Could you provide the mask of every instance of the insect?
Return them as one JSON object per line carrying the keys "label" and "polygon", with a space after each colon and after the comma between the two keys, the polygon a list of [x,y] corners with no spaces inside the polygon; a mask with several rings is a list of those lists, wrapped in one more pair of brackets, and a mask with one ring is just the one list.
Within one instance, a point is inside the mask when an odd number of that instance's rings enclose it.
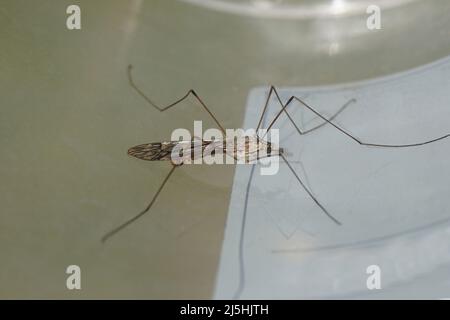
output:
{"label": "insect", "polygon": [[[302,188],[321,210],[327,216],[337,225],[341,225],[340,221],[332,215],[328,211],[312,193],[299,176],[286,158],[284,149],[266,140],[257,133],[260,128],[269,104],[270,99],[274,95],[281,108],[265,130],[269,131],[281,115],[285,114],[299,135],[304,135],[314,131],[327,124],[332,126],[340,133],[362,146],[386,148],[405,148],[422,146],[448,138],[450,133],[427,141],[405,144],[385,144],[364,142],[334,123],[334,119],[351,104],[356,102],[356,99],[350,99],[331,117],[327,118],[301,99],[293,95],[283,104],[279,94],[274,86],[271,86],[257,125],[255,136],[247,138],[244,155],[246,164],[258,159],[260,151],[265,151],[266,156],[276,156],[283,160]],[[223,141],[209,140],[201,140],[197,141],[172,141],[141,144],[130,148],[127,154],[140,159],[150,161],[167,161],[171,162],[171,168],[150,202],[143,210],[133,217],[107,233],[102,238],[102,243],[137,220],[150,210],[175,170],[187,161],[186,157],[181,157],[181,161],[174,163],[171,156],[174,147],[181,145],[190,150],[189,156],[191,160],[203,152],[207,148],[219,143],[223,144],[222,151],[236,159],[240,157],[237,149],[227,149]],[[132,76],[132,68],[130,64],[127,69],[128,79],[131,87],[145,100],[157,110],[161,112],[168,111],[192,95],[200,105],[214,121],[226,139],[226,132],[224,128],[193,88],[183,96],[174,102],[164,107],[157,106],[135,83]],[[290,115],[287,109],[294,101],[298,102],[297,106],[304,107],[323,121],[319,124],[307,130],[301,130]]]}

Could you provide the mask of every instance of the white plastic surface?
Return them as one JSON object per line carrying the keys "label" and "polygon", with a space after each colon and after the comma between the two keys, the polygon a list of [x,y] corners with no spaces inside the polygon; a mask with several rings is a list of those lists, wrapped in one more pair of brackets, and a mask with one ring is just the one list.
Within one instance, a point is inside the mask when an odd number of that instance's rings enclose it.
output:
{"label": "white plastic surface", "polygon": [[[313,298],[360,297],[370,293],[366,285],[368,265],[380,266],[382,288],[377,294],[401,283],[413,283],[416,279],[450,263],[450,165],[450,138],[428,145],[410,148],[382,148],[361,146],[329,125],[303,136],[298,135],[286,117],[282,116],[277,123],[281,138],[280,144],[291,153],[289,159],[300,177],[329,212],[342,222],[341,227],[332,222],[307,195],[284,163],[280,165],[280,172],[274,176],[261,176],[256,168],[251,178],[251,166],[240,165],[236,170],[215,294],[215,298]],[[285,102],[292,94],[302,98],[322,114],[330,116],[352,97],[357,100],[338,116],[335,123],[365,142],[387,144],[405,144],[424,141],[450,133],[450,58],[408,72],[374,80],[342,86],[311,88],[287,88],[279,89]],[[244,127],[256,127],[269,88],[265,87],[252,90],[249,95]],[[298,103],[289,110],[301,129],[307,129],[321,122]],[[280,107],[272,98],[265,121],[266,127]]]}

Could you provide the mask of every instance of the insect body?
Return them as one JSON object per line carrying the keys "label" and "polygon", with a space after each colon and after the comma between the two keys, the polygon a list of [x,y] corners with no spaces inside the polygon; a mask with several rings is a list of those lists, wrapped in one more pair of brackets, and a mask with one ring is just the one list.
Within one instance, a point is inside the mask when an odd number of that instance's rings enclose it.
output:
{"label": "insect body", "polygon": [[154,161],[171,161],[173,165],[191,164],[196,160],[202,158],[205,154],[215,156],[221,153],[234,159],[239,163],[245,163],[249,164],[266,157],[278,156],[283,154],[283,148],[279,148],[270,142],[263,140],[256,135],[251,136],[246,136],[244,143],[240,144],[232,139],[218,140],[203,140],[181,141],[157,142],[138,145],[133,147],[128,150],[128,154],[141,160]]}
{"label": "insect body", "polygon": [[[231,157],[242,163],[252,163],[256,160],[266,157],[275,156],[283,160],[302,188],[324,213],[337,225],[341,224],[339,220],[332,216],[307,187],[286,158],[283,149],[262,138],[257,134],[250,136],[241,144],[235,144],[230,148],[230,138],[226,136],[226,132],[224,128],[195,91],[191,89],[182,97],[168,106],[162,108],[157,105],[140,90],[134,82],[131,73],[132,67],[131,64],[128,68],[128,76],[130,84],[137,93],[156,109],[161,112],[170,109],[189,97],[193,96],[216,123],[225,138],[216,140],[202,140],[158,142],[138,145],[129,149],[127,154],[143,160],[156,161],[166,160],[171,162],[172,167],[150,202],[144,210],[121,225],[107,233],[102,239],[103,242],[139,218],[150,210],[167,182],[175,170],[183,164],[191,163],[208,152],[208,154],[213,155],[219,152]],[[327,124],[334,128],[343,135],[364,147],[395,148],[405,148],[422,146],[448,138],[450,133],[427,141],[404,144],[392,144],[365,142],[355,137],[351,133],[334,123],[334,119],[346,108],[357,100],[351,99],[345,104],[331,117],[327,118],[296,96],[291,96],[286,103],[283,103],[275,87],[271,86],[255,132],[258,133],[271,98],[274,94],[281,108],[265,130],[269,131],[281,114],[285,114],[299,135],[305,135],[322,127]],[[297,106],[304,107],[324,122],[307,130],[301,130],[289,114],[287,108],[297,102]]]}

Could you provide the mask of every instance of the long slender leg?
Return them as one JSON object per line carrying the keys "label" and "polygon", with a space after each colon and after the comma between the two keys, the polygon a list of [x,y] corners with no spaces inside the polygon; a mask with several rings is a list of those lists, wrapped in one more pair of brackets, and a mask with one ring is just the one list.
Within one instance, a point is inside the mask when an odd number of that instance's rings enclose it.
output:
{"label": "long slender leg", "polygon": [[238,255],[239,263],[239,284],[237,289],[234,295],[233,294],[233,299],[239,299],[242,292],[245,286],[245,275],[244,246],[247,217],[248,206],[249,200],[249,196],[251,185],[253,178],[256,165],[254,163],[251,170],[250,175],[246,188],[244,208],[241,227],[239,241],[239,257]]}
{"label": "long slender leg", "polygon": [[[273,93],[275,94],[280,105],[281,109],[276,116],[272,121],[269,126],[266,132],[267,133],[274,124],[275,122],[284,111],[286,114],[298,133],[301,135],[308,133],[320,128],[327,123],[326,121],[312,128],[305,131],[301,131],[293,120],[290,116],[286,111],[287,106],[293,101],[293,96],[287,101],[286,105],[284,105],[275,87],[271,86],[268,97],[265,104],[261,117],[258,124],[258,129],[260,127],[266,111],[271,94]],[[288,166],[298,181],[311,198],[332,221],[339,225],[342,225],[339,221],[330,214],[318,200],[306,186],[292,167],[285,157],[282,154],[281,156]],[[351,99],[346,103],[330,118],[331,120],[335,118],[346,108],[352,103],[356,102],[356,99]]]}
{"label": "long slender leg", "polygon": [[[250,177],[246,189],[244,209],[239,244],[239,285],[232,299],[239,299],[245,286],[245,276],[244,253],[244,236],[246,228],[248,202],[250,189],[255,167],[253,164],[252,167]],[[260,128],[272,94],[275,93],[282,109],[280,112],[285,112],[290,121],[296,129],[299,134],[302,135],[313,131],[323,126],[326,122],[303,132],[298,128],[296,124],[290,116],[283,104],[274,86],[271,86],[270,90],[263,109],[256,131]],[[299,182],[313,200],[333,221],[339,225],[341,224],[337,219],[332,216],[328,212],[319,202],[301,180],[286,159],[282,157]],[[334,119],[338,115],[352,102],[357,100],[352,99],[339,109],[330,119]]]}
{"label": "long slender leg", "polygon": [[[357,99],[353,98],[349,100],[336,112],[336,113],[329,118],[328,117],[328,121],[332,121],[346,108],[351,104],[356,102],[356,100]],[[321,123],[314,127],[304,131],[304,134],[306,134],[318,129],[327,124],[327,122],[325,121]]]}
{"label": "long slender leg", "polygon": [[[282,108],[275,117],[270,124],[267,130],[271,130],[270,129],[279,117],[290,104],[294,100],[296,100],[303,104],[304,106],[327,123],[331,125],[342,133],[358,143],[358,144],[367,146],[384,147],[396,148],[409,147],[414,147],[424,145],[442,140],[450,136],[450,134],[445,135],[434,139],[422,142],[409,144],[396,144],[398,145],[390,144],[366,143],[356,138],[346,131],[338,126],[328,119],[327,119],[307,104],[300,99],[294,96],[292,96]],[[281,153],[280,157],[281,156],[288,166],[298,181],[315,203],[321,208],[324,213],[328,216],[336,223],[340,225],[340,222],[330,214],[328,212],[320,203],[314,196],[301,180],[295,171],[285,157]]]}
{"label": "long slender leg", "polygon": [[172,103],[164,107],[160,107],[157,105],[146,95],[143,92],[135,83],[132,76],[132,65],[129,65],[127,70],[128,74],[129,83],[137,93],[145,99],[148,103],[161,112],[163,112],[175,106],[184,100],[190,95],[194,96],[201,105],[216,123],[225,136],[225,130],[224,128],[199,96],[193,89],[190,89],[184,96]]}
{"label": "long slender leg", "polygon": [[306,186],[304,183],[290,164],[282,154],[280,155],[283,160],[284,160],[288,167],[296,178],[297,180],[310,197],[320,208],[332,221],[341,226],[341,222],[331,215],[325,208],[312,193]]}
{"label": "long slender leg", "polygon": [[274,119],[273,119],[268,128],[267,131],[270,129],[284,111],[291,103],[291,102],[295,100],[299,102],[308,109],[327,123],[332,126],[340,132],[354,141],[361,145],[368,146],[376,147],[395,148],[400,148],[415,147],[424,145],[439,141],[450,137],[450,133],[433,139],[421,142],[406,144],[390,144],[370,143],[364,142],[355,137],[345,130],[340,127],[330,120],[326,118],[310,106],[300,99],[298,97],[292,96],[278,113]]}
{"label": "long slender leg", "polygon": [[[279,95],[276,89],[272,84],[270,88],[264,107],[257,126],[256,131],[258,131],[261,126],[265,114],[271,97],[273,93],[275,94],[279,103],[280,103],[281,107],[283,107],[283,104]],[[300,130],[292,119],[290,115],[287,111],[288,110],[284,110],[284,111],[287,116],[291,121],[296,129],[300,134],[304,133]]]}
{"label": "long slender leg", "polygon": [[[260,128],[270,100],[272,94],[275,94],[276,98],[282,109],[279,113],[281,115],[282,112],[284,112],[298,133],[302,135],[309,133],[324,126],[328,122],[324,122],[314,127],[304,131],[300,130],[295,122],[287,111],[282,102],[278,92],[275,87],[271,85],[263,110],[258,123],[256,131]],[[328,119],[329,121],[333,120],[352,103],[356,102],[356,99],[351,99],[343,105],[339,110]],[[276,119],[280,116],[278,115]]]}
{"label": "long slender leg", "polygon": [[110,231],[102,237],[101,241],[104,243],[107,240],[114,235],[141,217],[150,210],[153,205],[161,192],[163,188],[177,167],[178,166],[174,165],[173,166],[170,171],[153,197],[151,201],[144,210],[132,218]]}
{"label": "long slender leg", "polygon": [[406,144],[390,144],[370,143],[364,142],[358,139],[329,120],[328,120],[315,110],[299,98],[295,97],[293,98],[302,104],[308,109],[331,125],[342,133],[361,145],[369,146],[382,147],[400,148],[409,147],[413,147],[425,145],[431,143],[450,137],[450,134],[448,134],[429,140],[421,142]]}

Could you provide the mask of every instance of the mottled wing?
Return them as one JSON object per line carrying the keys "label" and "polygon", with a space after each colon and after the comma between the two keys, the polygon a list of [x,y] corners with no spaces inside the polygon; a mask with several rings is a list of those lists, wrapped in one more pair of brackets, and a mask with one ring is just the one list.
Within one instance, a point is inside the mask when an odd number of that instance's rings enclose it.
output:
{"label": "mottled wing", "polygon": [[171,153],[173,149],[177,142],[157,142],[153,143],[148,143],[139,145],[132,147],[128,150],[128,154],[134,157],[144,160],[152,161],[165,160],[171,160]]}
{"label": "mottled wing", "polygon": [[[185,156],[180,156],[186,160],[190,159],[192,160],[203,154],[205,147],[211,144],[211,141],[196,141],[171,141],[169,142],[160,142],[150,143],[138,145],[133,147],[128,150],[128,154],[134,157],[144,160],[152,161],[165,160],[171,160],[172,152],[176,145],[180,145],[181,149],[185,150]],[[186,152],[186,151],[190,150],[190,152]]]}

